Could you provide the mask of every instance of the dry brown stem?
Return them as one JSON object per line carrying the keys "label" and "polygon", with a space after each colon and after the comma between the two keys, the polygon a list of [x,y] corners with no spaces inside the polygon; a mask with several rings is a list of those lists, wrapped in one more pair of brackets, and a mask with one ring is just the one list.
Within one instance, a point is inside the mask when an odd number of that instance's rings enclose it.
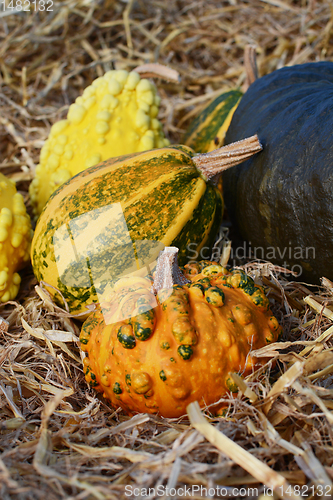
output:
{"label": "dry brown stem", "polygon": [[250,137],[222,147],[211,152],[198,154],[193,157],[193,160],[196,166],[207,180],[224,171],[243,162],[255,154],[261,151],[262,147],[260,143],[257,135],[255,135]]}

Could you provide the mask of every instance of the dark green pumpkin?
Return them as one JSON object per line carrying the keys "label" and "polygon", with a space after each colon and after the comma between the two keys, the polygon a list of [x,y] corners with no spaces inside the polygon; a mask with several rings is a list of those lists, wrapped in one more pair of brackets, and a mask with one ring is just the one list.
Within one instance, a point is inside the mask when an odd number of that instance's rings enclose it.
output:
{"label": "dark green pumpkin", "polygon": [[333,70],[333,62],[319,62],[282,68],[255,81],[242,98],[235,112],[226,136],[226,145],[257,132],[264,150],[249,160],[223,174],[225,202],[232,221],[243,239],[251,243],[252,255],[269,260],[299,271],[301,279],[318,283],[321,276],[333,279]]}

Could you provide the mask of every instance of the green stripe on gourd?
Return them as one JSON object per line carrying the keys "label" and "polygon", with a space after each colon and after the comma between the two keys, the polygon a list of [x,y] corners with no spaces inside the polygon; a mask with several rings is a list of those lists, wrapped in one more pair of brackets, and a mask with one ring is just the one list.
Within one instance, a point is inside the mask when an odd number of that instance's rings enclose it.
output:
{"label": "green stripe on gourd", "polygon": [[193,213],[193,215],[171,245],[179,248],[178,261],[180,265],[184,265],[194,254],[198,259],[200,251],[205,247],[208,251],[214,244],[215,238],[221,223],[221,219],[220,215],[223,211],[224,207],[223,200],[217,188],[212,185],[208,185],[204,195],[201,200],[198,206]]}
{"label": "green stripe on gourd", "polygon": [[206,106],[194,120],[186,132],[184,138],[184,143],[198,152],[206,153],[213,150],[223,145],[225,135],[230,123],[234,112],[242,96],[242,92],[238,90],[231,91],[222,93]]}
{"label": "green stripe on gourd", "polygon": [[[86,306],[99,301],[101,296],[121,277],[130,274],[140,268],[147,272],[146,265],[154,262],[163,246],[178,245],[185,263],[189,243],[194,242],[199,246],[212,246],[222,218],[223,204],[220,193],[210,184],[208,179],[224,169],[238,163],[261,149],[258,139],[254,136],[235,146],[229,146],[209,155],[195,155],[192,150],[184,146],[163,148],[125,157],[114,158],[83,171],[65,183],[55,192],[46,205],[37,223],[31,251],[32,264],[37,279],[57,288],[66,301],[70,311],[76,313],[87,311]],[[48,288],[55,300],[62,304],[62,297],[52,288]]]}

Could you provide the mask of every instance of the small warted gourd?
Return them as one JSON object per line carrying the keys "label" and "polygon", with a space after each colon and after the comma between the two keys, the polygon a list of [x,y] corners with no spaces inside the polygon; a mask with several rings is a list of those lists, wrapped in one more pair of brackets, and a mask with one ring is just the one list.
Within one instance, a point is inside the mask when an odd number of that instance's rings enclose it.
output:
{"label": "small warted gourd", "polygon": [[0,173],[0,301],[4,302],[15,299],[19,289],[21,278],[17,271],[23,268],[30,261],[30,246],[32,235],[31,223],[30,218],[26,212],[23,196],[17,192],[15,183]]}
{"label": "small warted gourd", "polygon": [[30,186],[30,195],[33,208],[36,215],[40,214],[46,202],[57,187],[84,169],[112,157],[118,156],[165,146],[169,144],[163,133],[161,124],[157,118],[160,101],[155,85],[135,71],[130,72],[123,70],[111,70],[92,82],[69,108],[67,119],[56,122],[51,128],[49,136],[41,150],[40,162],[36,169],[35,177]]}
{"label": "small warted gourd", "polygon": [[221,404],[215,404],[228,391],[237,390],[230,374],[236,372],[245,376],[266,361],[252,357],[251,351],[279,339],[281,328],[269,309],[269,301],[262,288],[241,270],[229,271],[215,262],[205,261],[186,265],[183,275],[177,265],[177,248],[171,247],[164,250],[158,259],[153,284],[151,280],[140,278],[124,278],[116,284],[110,298],[95,310],[83,324],[80,336],[81,347],[87,354],[83,361],[86,380],[117,407],[122,407],[127,413],[141,412],[158,413],[165,417],[178,417],[184,414],[189,403],[197,400],[201,406],[216,405],[210,410],[214,413],[219,411]]}
{"label": "small warted gourd", "polygon": [[300,279],[317,283],[323,275],[333,281],[333,140],[331,132],[333,125],[333,62],[318,62],[282,68],[255,81],[244,95],[235,112],[226,136],[226,143],[241,139],[255,130],[264,146],[262,153],[222,175],[228,213],[243,238],[251,242],[252,253],[256,252],[259,257],[293,268],[297,272],[302,272]]}
{"label": "small warted gourd", "polygon": [[[223,203],[221,193],[208,179],[222,170],[238,163],[250,155],[262,149],[256,136],[205,155],[195,155],[192,149],[182,146],[175,146],[111,159],[81,172],[61,186],[50,198],[37,223],[31,249],[32,264],[37,279],[46,283],[59,290],[62,298],[54,288],[48,288],[53,297],[62,304],[65,298],[71,313],[87,312],[87,305],[98,302],[104,290],[109,284],[128,272],[132,265],[144,266],[156,260],[159,250],[165,246],[174,245],[180,247],[180,262],[185,264],[188,252],[187,246],[190,242],[198,252],[204,246],[210,248],[213,244],[222,219]],[[150,259],[151,242],[157,242],[155,254]]]}

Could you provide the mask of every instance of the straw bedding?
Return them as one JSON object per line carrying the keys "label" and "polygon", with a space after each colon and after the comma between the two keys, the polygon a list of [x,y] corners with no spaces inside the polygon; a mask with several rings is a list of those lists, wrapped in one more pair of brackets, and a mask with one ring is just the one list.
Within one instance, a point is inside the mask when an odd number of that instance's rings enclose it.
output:
{"label": "straw bedding", "polygon": [[[333,495],[333,356],[332,352],[333,284],[325,279],[319,289],[294,280],[292,274],[281,274],[280,269],[270,263],[246,262],[245,268],[267,287],[273,310],[284,328],[283,342],[266,347],[258,353],[269,358],[267,366],[243,381],[234,376],[240,390],[236,397],[225,396],[226,414],[224,418],[212,418],[208,409],[200,412],[194,403],[183,418],[175,420],[140,414],[130,418],[119,409],[113,409],[85,384],[78,342],[79,324],[64,310],[54,305],[43,288],[37,284],[29,267],[22,272],[22,287],[16,300],[1,306],[0,313],[7,323],[0,324],[0,498],[25,500],[94,499],[132,498],[179,497],[184,493],[193,498],[229,496],[235,498],[273,497],[292,498],[302,496],[329,498]],[[181,83],[157,82],[162,101],[160,116],[171,142],[176,143],[192,117],[219,90],[246,85],[243,61],[244,47],[249,44],[256,46],[258,67],[260,76],[287,64],[333,59],[332,12],[328,2],[317,0],[261,0],[197,1],[187,0],[113,1],[66,0],[54,2],[51,12],[35,12],[32,1],[30,14],[0,9],[0,135],[0,171],[15,180],[31,214],[27,191],[39,157],[39,151],[54,122],[65,117],[69,105],[93,79],[111,69],[131,69],[148,61],[168,64],[180,73]]]}

